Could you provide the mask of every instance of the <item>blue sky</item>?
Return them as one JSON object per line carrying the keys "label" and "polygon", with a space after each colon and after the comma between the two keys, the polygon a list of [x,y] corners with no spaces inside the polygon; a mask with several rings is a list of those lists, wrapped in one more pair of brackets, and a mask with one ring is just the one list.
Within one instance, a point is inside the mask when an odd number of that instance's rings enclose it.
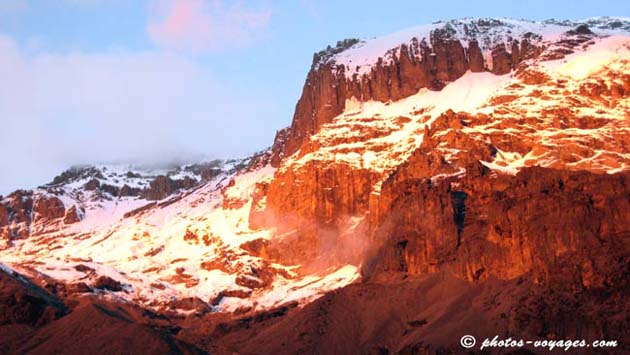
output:
{"label": "blue sky", "polygon": [[314,52],[341,39],[351,37],[370,37],[437,20],[464,17],[509,17],[533,19],[561,18],[578,19],[596,16],[630,16],[630,4],[626,1],[396,1],[330,1],[296,0],[290,1],[162,0],[1,0],[0,5],[0,146],[0,195],[20,187],[30,188],[49,180],[71,164],[110,161],[159,161],[204,155],[209,157],[243,155],[270,146],[275,131],[289,124]]}

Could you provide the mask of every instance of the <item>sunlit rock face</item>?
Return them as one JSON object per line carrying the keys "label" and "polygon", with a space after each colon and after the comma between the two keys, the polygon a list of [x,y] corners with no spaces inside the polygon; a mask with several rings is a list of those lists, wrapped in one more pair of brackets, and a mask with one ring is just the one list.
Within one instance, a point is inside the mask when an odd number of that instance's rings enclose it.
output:
{"label": "sunlit rock face", "polygon": [[[354,233],[373,237],[383,218],[376,212],[385,201],[398,196],[381,196],[382,184],[395,173],[415,159],[414,174],[434,180],[466,176],[468,167],[478,162],[497,175],[514,175],[522,168],[536,166],[565,170],[612,174],[626,170],[630,162],[628,153],[629,71],[628,31],[623,25],[611,25],[612,19],[593,20],[589,23],[536,23],[508,20],[475,20],[471,19],[434,24],[363,42],[340,42],[339,47],[317,54],[284,146],[285,157],[267,191],[267,219],[285,233],[287,242],[306,245],[287,258],[303,258],[309,253],[317,255],[335,240],[343,244],[343,234]],[[412,89],[396,91],[389,87],[406,88],[393,78],[377,80],[383,67],[402,78],[417,80]],[[409,60],[433,74],[406,74],[404,62]],[[358,84],[362,80],[370,84],[370,94],[345,89],[348,83]],[[368,249],[370,243],[359,242],[354,246]],[[440,85],[430,86],[439,77]],[[440,66],[441,58],[450,64]]]}
{"label": "sunlit rock face", "polygon": [[345,285],[358,279],[358,265],[342,265],[330,270],[312,269],[306,272],[299,261],[282,264],[276,262],[274,250],[266,248],[276,231],[266,226],[256,226],[250,221],[256,213],[264,212],[266,189],[276,170],[271,164],[277,158],[272,150],[243,159],[209,161],[179,166],[153,167],[118,165],[100,165],[72,168],[49,183],[32,191],[17,191],[2,200],[0,217],[2,236],[1,262],[13,269],[40,280],[42,286],[63,297],[106,294],[162,313],[179,317],[192,314],[204,314],[212,312],[257,311],[293,301],[307,302],[332,289]]}
{"label": "sunlit rock face", "polygon": [[[301,328],[295,352],[326,348],[332,353],[348,353],[339,337],[345,332],[382,328],[389,341],[364,333],[371,340],[355,345],[366,353],[387,349],[415,353],[448,344],[448,339],[431,336],[442,331],[406,306],[420,294],[431,291],[424,305],[457,300],[462,293],[482,304],[496,296],[505,302],[494,315],[471,306],[469,319],[484,320],[491,335],[520,330],[536,336],[615,335],[610,329],[629,329],[627,319],[612,317],[627,307],[630,197],[630,22],[622,19],[601,18],[578,22],[564,21],[529,22],[504,19],[468,19],[435,23],[371,40],[347,40],[316,54],[290,127],[278,131],[271,148],[247,158],[163,167],[96,165],[70,169],[46,185],[30,191],[17,191],[0,199],[0,264],[13,278],[15,270],[64,302],[88,299],[126,303],[133,318],[207,350],[258,349],[254,341],[268,331],[283,339]],[[42,313],[50,299],[39,297],[32,317],[53,323],[65,313]],[[366,309],[377,313],[379,301],[398,317],[368,317]],[[564,318],[566,303],[578,298],[585,306]],[[339,332],[326,316],[349,320],[348,327]],[[357,330],[350,312],[359,312],[367,327]],[[267,342],[265,350],[278,351],[288,344]],[[445,318],[452,317],[450,305],[442,307]],[[585,328],[575,326],[585,319],[595,325]],[[509,296],[498,296],[495,291],[505,288]],[[335,335],[320,336],[328,326]]]}
{"label": "sunlit rock face", "polygon": [[620,273],[630,251],[627,239],[630,231],[623,221],[630,217],[629,173],[602,174],[535,167],[524,168],[515,176],[495,174],[481,163],[467,167],[467,174],[461,178],[447,178],[437,181],[425,177],[414,158],[410,164],[398,170],[383,184],[383,202],[375,212],[384,221],[375,232],[375,239],[385,243],[372,257],[365,272],[369,274],[390,270],[404,271],[415,274],[446,270],[470,281],[490,278],[513,279],[528,274],[541,283],[556,283],[577,288],[604,288],[607,280],[616,279],[618,283],[623,278]]}
{"label": "sunlit rock face", "polygon": [[[516,69],[522,62],[540,57],[543,51],[547,59],[557,59],[574,52],[575,48],[601,35],[620,33],[626,30],[626,23],[613,19],[600,19],[585,23],[548,21],[540,23],[507,19],[465,19],[440,22],[414,28],[383,37],[363,41],[351,39],[338,42],[336,47],[316,53],[311,70],[306,79],[301,98],[298,102],[285,149],[285,156],[295,153],[311,135],[344,111],[346,100],[353,98],[363,101],[397,101],[415,94],[421,89],[440,90],[447,84],[458,79],[467,72],[490,72],[497,75],[507,74]],[[563,48],[549,49],[554,46]]]}

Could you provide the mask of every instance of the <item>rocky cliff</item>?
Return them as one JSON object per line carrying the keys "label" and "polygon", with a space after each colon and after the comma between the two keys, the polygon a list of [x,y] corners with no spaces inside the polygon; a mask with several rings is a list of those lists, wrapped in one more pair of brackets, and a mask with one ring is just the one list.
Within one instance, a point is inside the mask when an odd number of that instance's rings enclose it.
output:
{"label": "rocky cliff", "polygon": [[[284,143],[283,161],[266,191],[266,222],[286,234],[286,243],[304,243],[298,254],[286,257],[301,259],[308,253],[315,255],[337,242],[343,243],[341,235],[350,227],[372,235],[381,223],[377,207],[396,197],[382,195],[381,188],[389,176],[415,156],[420,158],[415,168],[427,177],[463,176],[474,163],[481,162],[500,174],[514,175],[521,167],[540,165],[565,170],[585,170],[597,173],[621,171],[627,167],[627,123],[629,78],[623,68],[628,68],[627,59],[618,58],[589,69],[598,76],[574,72],[578,59],[622,48],[627,38],[626,32],[611,32],[609,19],[597,23],[537,24],[505,20],[467,20],[440,23],[397,34],[386,40],[380,39],[365,42],[347,41],[316,55]],[[377,55],[372,52],[384,48],[388,50]]]}
{"label": "rocky cliff", "polygon": [[628,174],[598,175],[586,172],[572,172],[534,167],[525,169],[515,176],[492,176],[491,171],[483,165],[470,166],[465,177],[447,179],[436,182],[428,178],[416,178],[404,170],[414,168],[412,163],[398,171],[385,182],[382,192],[384,199],[392,202],[382,204],[378,212],[384,221],[376,231],[375,239],[385,243],[366,267],[367,274],[390,270],[419,274],[445,270],[471,282],[488,278],[513,279],[529,273],[540,283],[559,283],[565,286],[571,285],[577,289],[616,287],[627,281],[623,274],[628,264],[628,239],[630,232],[623,221],[630,217],[629,178]]}
{"label": "rocky cliff", "polygon": [[[421,89],[440,90],[448,83],[458,79],[468,71],[475,72],[487,71],[497,75],[504,75],[517,68],[522,61],[538,57],[550,43],[544,40],[545,31],[556,30],[552,24],[529,28],[520,23],[509,20],[481,19],[442,22],[409,31],[401,43],[391,42],[392,48],[373,46],[371,42],[362,42],[358,40],[339,41],[336,46],[315,54],[311,69],[307,76],[292,122],[289,136],[283,154],[288,157],[301,148],[305,140],[344,111],[346,100],[353,98],[363,101],[396,101],[414,94]],[[376,58],[369,66],[360,62],[367,51],[385,49],[385,53],[367,53]],[[586,25],[575,24],[574,35],[585,35],[592,34]]]}
{"label": "rocky cliff", "polygon": [[[265,213],[258,213],[256,225],[274,226],[282,236],[267,245],[269,255],[279,261],[319,266],[361,262],[363,281],[380,283],[396,274],[413,275],[442,274],[482,285],[496,280],[526,280],[537,288],[558,290],[557,298],[536,300],[557,311],[560,302],[578,299],[585,304],[576,319],[548,323],[552,315],[533,312],[518,317],[537,319],[499,329],[510,332],[532,331],[540,336],[627,336],[610,330],[609,325],[626,327],[628,322],[617,317],[628,305],[629,232],[624,223],[630,216],[628,117],[630,113],[629,40],[626,23],[603,19],[586,23],[550,23],[533,25],[509,21],[468,20],[442,23],[391,36],[387,45],[380,39],[365,42],[345,41],[316,55],[284,144],[283,159],[271,183],[264,189]],[[594,317],[590,308],[600,301],[607,305],[602,317]],[[517,308],[524,302],[513,300],[511,304]]]}

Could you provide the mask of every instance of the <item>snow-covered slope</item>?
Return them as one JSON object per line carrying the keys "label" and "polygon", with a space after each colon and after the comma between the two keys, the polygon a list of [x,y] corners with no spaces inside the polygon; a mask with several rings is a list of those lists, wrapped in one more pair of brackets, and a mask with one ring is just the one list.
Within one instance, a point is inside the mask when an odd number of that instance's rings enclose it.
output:
{"label": "snow-covered slope", "polygon": [[[628,95],[630,88],[630,21],[621,19],[602,18],[590,20],[599,29],[585,35],[566,35],[567,26],[576,26],[575,22],[561,23],[539,23],[500,19],[502,31],[489,30],[494,39],[507,36],[518,30],[545,32],[546,49],[536,58],[525,61],[517,70],[505,75],[495,75],[489,72],[468,72],[438,92],[424,88],[414,95],[392,102],[346,100],[344,112],[325,125],[310,138],[302,150],[290,157],[281,170],[297,169],[309,162],[322,166],[344,163],[356,169],[366,169],[380,174],[384,178],[421,146],[425,135],[430,132],[437,144],[436,150],[448,161],[465,152],[462,138],[449,137],[455,134],[464,135],[473,140],[492,145],[498,151],[492,160],[483,163],[500,172],[515,173],[519,167],[536,165],[566,169],[614,173],[630,168],[630,151],[627,144],[630,110]],[[338,63],[361,60],[366,66],[373,65],[381,53],[388,53],[385,48],[392,48],[417,33],[427,33],[439,26],[456,26],[458,36],[466,36],[465,28],[477,20],[463,20],[436,24],[361,43],[331,58]],[[462,112],[467,114],[457,126],[449,127],[433,126],[437,119],[447,111]],[[615,21],[624,21],[621,27],[614,25]],[[461,169],[451,169],[451,173],[458,173]],[[375,186],[377,192],[380,181]]]}
{"label": "snow-covered slope", "polygon": [[[409,48],[417,48],[423,46],[431,47],[436,38],[460,40],[465,42],[476,41],[484,54],[488,69],[492,69],[492,50],[498,47],[505,47],[510,48],[513,40],[526,39],[533,45],[547,45],[558,41],[566,36],[566,32],[581,25],[586,25],[595,33],[599,35],[610,35],[622,33],[630,33],[630,18],[606,17],[599,17],[577,21],[558,21],[554,20],[540,21],[518,20],[507,18],[488,18],[484,19],[470,18],[436,22],[432,24],[419,26],[407,29],[385,36],[370,39],[362,40],[348,48],[332,55],[326,56],[323,62],[331,62],[338,66],[343,66],[346,77],[350,78],[356,74],[360,76],[367,74],[380,60],[385,64],[392,62],[395,57],[400,55],[400,45],[405,45]],[[421,53],[411,51],[411,55],[421,58]]]}
{"label": "snow-covered slope", "polygon": [[509,76],[497,76],[490,73],[468,73],[440,91],[420,90],[417,94],[398,101],[385,103],[377,101],[361,102],[355,99],[346,102],[346,111],[334,119],[332,123],[324,125],[321,130],[309,139],[317,148],[304,155],[298,154],[290,158],[283,169],[291,169],[293,164],[300,165],[313,160],[334,164],[343,162],[355,167],[367,169],[382,173],[390,171],[404,161],[413,150],[420,145],[425,126],[430,125],[432,120],[449,109],[459,111],[473,111],[485,103],[511,80]]}
{"label": "snow-covered slope", "polygon": [[[173,179],[201,177],[189,167],[166,170],[146,170],[125,166],[100,165],[75,169],[51,184],[33,192],[32,198],[42,195],[56,196],[67,204],[78,205],[83,212],[80,221],[68,224],[58,223],[54,228],[40,229],[36,222],[29,237],[11,239],[10,246],[0,252],[0,262],[37,279],[61,281],[79,290],[84,289],[83,284],[116,299],[123,299],[162,311],[184,313],[210,310],[213,306],[222,311],[255,307],[266,308],[293,300],[306,300],[353,281],[359,277],[355,266],[350,266],[316,275],[302,275],[297,265],[279,265],[249,253],[241,245],[271,238],[273,234],[270,230],[250,231],[248,219],[252,200],[251,196],[256,184],[272,178],[275,169],[268,166],[248,171],[241,160],[216,163],[214,177],[193,187],[175,192],[161,200],[150,201],[140,196],[115,196],[101,189],[89,190],[85,186],[97,176],[101,186],[130,186],[146,188],[156,176],[167,175]],[[104,276],[111,279],[109,287],[101,287]],[[121,290],[110,286],[120,282]]]}

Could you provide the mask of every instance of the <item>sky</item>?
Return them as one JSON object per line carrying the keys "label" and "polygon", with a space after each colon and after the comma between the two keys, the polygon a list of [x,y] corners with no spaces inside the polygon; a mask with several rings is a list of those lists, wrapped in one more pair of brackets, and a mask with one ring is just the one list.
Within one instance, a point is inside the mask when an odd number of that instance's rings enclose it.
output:
{"label": "sky", "polygon": [[217,0],[0,0],[0,195],[20,188],[32,188],[47,182],[71,165],[108,162],[157,163],[208,158],[243,156],[270,146],[276,130],[289,125],[314,52],[345,38],[368,38],[439,20],[466,17],[508,17],[534,19],[580,19],[597,16],[630,16],[630,4],[627,0],[573,1],[431,1],[411,0],[395,1],[261,0],[239,1]]}

